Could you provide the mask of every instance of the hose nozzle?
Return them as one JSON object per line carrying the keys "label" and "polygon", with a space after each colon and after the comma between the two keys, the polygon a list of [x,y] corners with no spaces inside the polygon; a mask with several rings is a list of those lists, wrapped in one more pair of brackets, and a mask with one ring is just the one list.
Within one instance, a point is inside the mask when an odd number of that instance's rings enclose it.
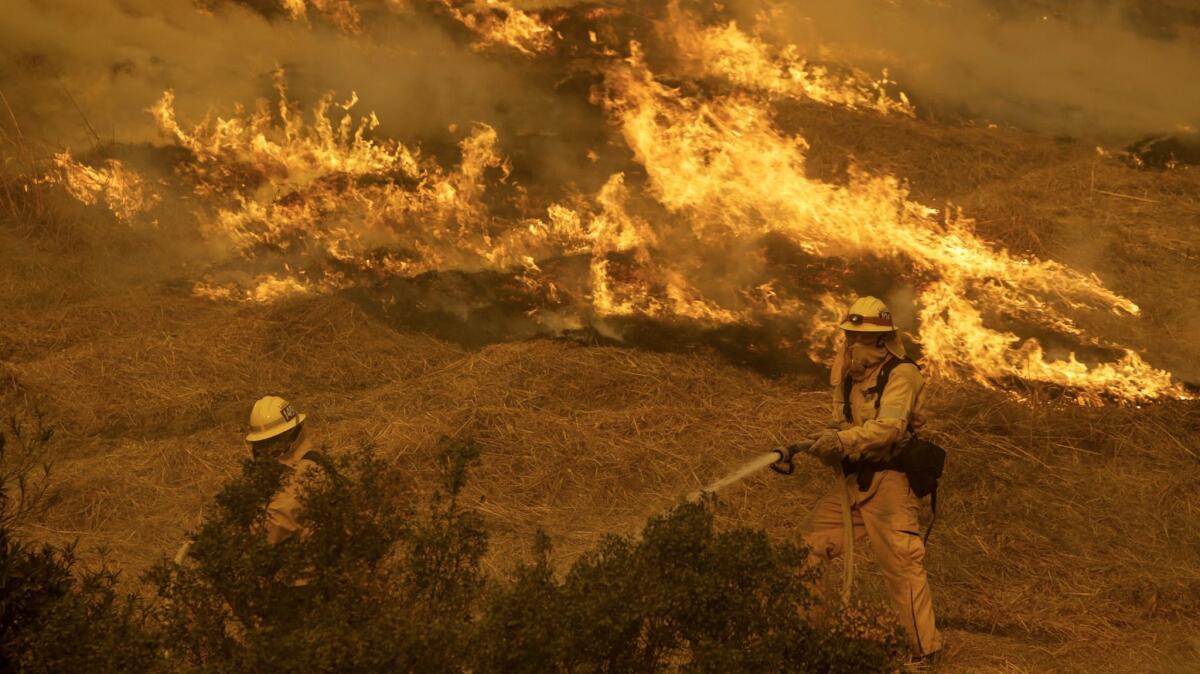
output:
{"label": "hose nozzle", "polygon": [[775,448],[773,451],[779,455],[779,459],[774,463],[769,466],[771,470],[783,475],[790,475],[794,473],[795,467],[793,459],[796,453],[805,451],[811,446],[812,442],[806,442]]}
{"label": "hose nozzle", "polygon": [[779,459],[768,467],[773,471],[783,475],[790,475],[794,473],[795,467],[793,460],[794,453],[791,446],[776,448],[772,451],[779,455]]}

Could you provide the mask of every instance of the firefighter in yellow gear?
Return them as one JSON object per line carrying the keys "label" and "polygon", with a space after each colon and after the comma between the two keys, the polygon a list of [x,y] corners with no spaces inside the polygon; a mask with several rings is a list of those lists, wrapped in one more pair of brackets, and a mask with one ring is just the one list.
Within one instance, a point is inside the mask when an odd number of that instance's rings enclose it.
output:
{"label": "firefighter in yellow gear", "polygon": [[[249,422],[249,432],[245,437],[253,456],[260,459],[275,459],[290,469],[281,489],[274,495],[268,505],[264,533],[269,544],[275,545],[297,535],[304,537],[309,531],[298,521],[302,506],[299,499],[300,490],[304,476],[319,465],[304,457],[311,456],[312,444],[304,428],[305,414],[297,413],[289,402],[279,396],[266,396],[257,400],[251,411]],[[174,558],[175,563],[184,564],[194,541],[188,540],[179,549]]]}
{"label": "firefighter in yellow gear", "polygon": [[249,422],[250,432],[244,437],[256,459],[275,459],[290,469],[282,487],[272,498],[268,505],[265,532],[268,542],[273,545],[295,536],[305,537],[308,532],[300,522],[301,505],[299,495],[304,476],[319,465],[305,457],[312,451],[312,444],[303,426],[307,415],[297,412],[289,402],[279,396],[265,396],[257,401],[251,411]]}
{"label": "firefighter in yellow gear", "polygon": [[[903,629],[917,657],[929,659],[942,648],[942,638],[935,625],[931,591],[923,562],[926,550],[918,526],[919,503],[911,489],[906,474],[889,464],[923,423],[923,379],[919,368],[905,357],[905,349],[886,305],[875,297],[862,297],[854,302],[840,327],[845,333],[845,346],[836,357],[830,378],[833,390],[832,415],[824,430],[816,435],[809,453],[830,466],[839,467],[844,480],[817,503],[804,527],[804,540],[811,550],[810,564],[840,556],[844,549],[843,503],[849,503],[855,540],[866,536]],[[886,367],[885,388],[880,392],[877,385]]]}

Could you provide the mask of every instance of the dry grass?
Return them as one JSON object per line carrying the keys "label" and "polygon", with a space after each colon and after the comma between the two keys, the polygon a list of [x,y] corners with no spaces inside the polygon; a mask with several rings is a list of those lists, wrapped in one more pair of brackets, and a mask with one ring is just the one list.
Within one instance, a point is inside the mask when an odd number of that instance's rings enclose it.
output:
{"label": "dry grass", "polygon": [[1054,655],[1068,661],[1098,644],[1128,643],[1132,634],[1152,640],[1149,624],[1189,619],[1200,611],[1200,536],[1193,525],[1200,510],[1200,487],[1190,479],[1197,459],[1192,440],[1196,431],[1197,407],[1194,403],[1165,404],[1142,409],[1087,409],[1043,403],[1034,407],[961,390],[940,404],[941,416],[954,424],[943,431],[956,450],[945,509],[959,512],[937,536],[946,553],[934,557],[929,568],[953,594],[969,600],[957,605],[952,599],[942,613],[948,625],[1037,639]]}
{"label": "dry grass", "polygon": [[[76,322],[100,327],[90,344],[38,343],[5,364],[10,402],[18,395],[37,402],[64,424],[57,474],[58,505],[29,532],[48,541],[79,538],[85,549],[100,545],[132,574],[172,548],[242,455],[240,424],[252,398],[271,390],[289,395],[312,415],[311,425],[335,450],[370,438],[428,485],[439,436],[470,435],[486,450],[471,493],[494,534],[489,568],[501,573],[522,555],[538,527],[553,534],[558,562],[565,564],[607,532],[634,532],[645,518],[762,450],[817,426],[825,413],[825,392],[798,390],[796,380],[770,380],[730,366],[714,355],[657,354],[544,340],[498,345],[469,353],[419,335],[394,333],[348,302],[333,298],[294,301],[274,308],[214,305],[153,293],[138,303],[176,306],[127,314],[95,303],[64,314],[27,314],[10,324],[20,336],[81,329]],[[1103,652],[1133,648],[1148,658],[1187,642],[1155,637],[1180,629],[1200,611],[1200,533],[1193,527],[1200,504],[1200,486],[1193,481],[1197,405],[1179,403],[1138,409],[1031,406],[972,389],[941,389],[935,433],[953,452],[929,559],[941,621],[961,641],[971,671],[1043,671],[1048,663],[1074,662],[1090,672]],[[790,479],[763,473],[729,489],[723,521],[762,527],[781,539],[794,537],[807,510],[829,485],[824,469],[814,465]],[[860,579],[860,596],[882,600],[880,578],[868,563]],[[992,651],[970,655],[983,638],[1016,645],[1002,658]]]}
{"label": "dry grass", "polygon": [[40,146],[26,135],[17,118],[4,91],[0,88],[0,219],[26,243],[35,238],[42,245],[52,245],[63,248],[79,244],[78,232],[82,210],[59,194],[48,195],[46,188],[31,183],[29,178],[42,173],[52,152]]}
{"label": "dry grass", "polygon": [[[494,534],[489,569],[502,573],[523,553],[538,527],[551,532],[559,564],[566,564],[607,532],[634,532],[646,517],[761,451],[813,429],[825,415],[825,392],[807,390],[803,378],[768,379],[734,367],[714,354],[663,354],[541,340],[496,345],[474,351],[383,325],[347,298],[301,298],[269,307],[213,304],[190,298],[164,275],[135,283],[111,280],[113,257],[66,255],[60,233],[10,221],[0,229],[0,406],[14,410],[36,405],[59,423],[55,507],[27,533],[56,543],[78,538],[85,553],[100,546],[133,577],[160,555],[171,553],[204,504],[243,457],[240,430],[252,400],[266,393],[283,393],[311,414],[311,426],[335,451],[370,439],[427,485],[439,437],[468,434],[486,449],[471,494]],[[934,433],[953,451],[928,560],[940,619],[950,633],[946,671],[1182,671],[1199,656],[1200,574],[1200,484],[1194,480],[1200,417],[1196,402],[1086,410],[1039,399],[1020,404],[999,394],[943,385],[936,390]],[[826,112],[809,112],[799,121],[816,131],[812,167],[833,173],[847,150],[866,163],[909,176],[919,199],[961,199],[983,232],[1019,249],[1104,268],[1106,280],[1144,305],[1150,329],[1129,328],[1129,336],[1166,366],[1195,367],[1197,347],[1178,338],[1196,324],[1194,257],[1199,236],[1194,172],[1136,172],[1084,148],[1001,130],[933,128],[904,120],[859,119],[857,128]],[[814,465],[789,479],[763,473],[727,490],[724,522],[762,527],[778,538],[794,538],[809,507],[829,485],[825,470]],[[862,567],[859,595],[881,600],[881,581],[869,562]]]}

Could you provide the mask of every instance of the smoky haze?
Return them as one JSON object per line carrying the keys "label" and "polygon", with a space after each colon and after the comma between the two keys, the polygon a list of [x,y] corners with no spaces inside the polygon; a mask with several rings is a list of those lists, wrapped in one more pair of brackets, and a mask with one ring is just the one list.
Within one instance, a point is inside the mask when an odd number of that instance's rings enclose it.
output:
{"label": "smoky haze", "polygon": [[1170,9],[1170,2],[1155,3],[1156,12],[1128,3],[959,0],[955,2],[860,0],[788,0],[772,15],[762,13],[763,2],[744,0],[737,12],[748,25],[769,26],[775,37],[799,45],[810,58],[840,60],[877,72],[884,67],[926,114],[963,116],[1025,127],[1048,133],[1095,136],[1121,140],[1151,133],[1169,132],[1200,124],[1200,10]]}
{"label": "smoky haze", "polygon": [[[597,118],[580,95],[559,95],[536,68],[518,67],[493,53],[476,53],[453,32],[457,28],[420,11],[371,13],[364,35],[348,36],[316,19],[309,25],[278,16],[272,20],[232,2],[203,13],[189,0],[11,0],[0,23],[0,86],[19,117],[49,146],[78,148],[97,139],[136,143],[158,137],[146,110],[167,88],[176,90],[179,115],[185,122],[269,95],[274,68],[286,67],[291,96],[306,104],[330,89],[347,98],[353,89],[362,99],[358,112],[377,111],[387,133],[403,141],[450,142],[457,136],[448,130],[483,121],[497,127],[503,143],[537,149],[528,153],[550,173],[571,171],[596,135]],[[1200,124],[1200,12],[1149,12],[1111,3],[1062,3],[974,0],[952,3],[870,0],[793,0],[787,3],[741,0],[734,9],[742,26],[757,25],[775,39],[795,43],[812,58],[845,61],[874,72],[886,67],[923,112],[938,117],[963,115],[1055,133],[1103,136],[1121,140]],[[579,3],[524,0],[513,4],[531,10]]]}
{"label": "smoky haze", "polygon": [[454,31],[456,27],[426,14],[381,12],[369,22],[363,35],[346,35],[316,19],[309,25],[280,16],[270,19],[237,4],[221,4],[212,12],[199,12],[190,0],[64,0],[52,3],[16,0],[7,3],[0,26],[0,88],[27,132],[50,149],[69,147],[78,151],[98,141],[131,143],[161,140],[147,109],[168,89],[175,90],[177,113],[185,126],[211,113],[229,116],[237,104],[251,106],[257,98],[274,99],[273,72],[283,66],[290,97],[306,107],[329,90],[341,101],[355,91],[361,99],[354,113],[376,112],[383,125],[379,133],[407,143],[421,142],[450,147],[477,121],[495,126],[503,143],[539,147],[535,157],[544,172],[562,171],[571,163],[579,164],[587,148],[577,147],[584,128],[597,126],[587,101],[556,94],[551,82],[492,54],[475,53]]}

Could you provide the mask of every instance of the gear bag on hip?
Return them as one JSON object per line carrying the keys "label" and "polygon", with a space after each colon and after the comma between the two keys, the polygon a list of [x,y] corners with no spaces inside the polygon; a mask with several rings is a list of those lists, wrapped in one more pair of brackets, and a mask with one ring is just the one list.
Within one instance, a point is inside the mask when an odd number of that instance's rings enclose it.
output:
{"label": "gear bag on hip", "polygon": [[[843,460],[843,471],[847,474],[858,471],[860,489],[865,490],[864,481],[869,485],[871,477],[877,470],[896,470],[904,473],[908,479],[911,490],[918,499],[929,496],[933,518],[925,534],[926,541],[936,519],[938,482],[943,472],[947,453],[944,449],[932,442],[920,437],[914,432],[910,438],[893,458],[884,463],[876,464],[859,463],[848,465],[848,461]],[[881,399],[891,373],[899,364],[908,363],[920,368],[916,362],[908,358],[890,358],[882,367],[872,390],[875,394],[875,407],[878,415]],[[851,377],[846,375],[843,385],[844,415],[847,421],[853,423],[850,399]]]}
{"label": "gear bag on hip", "polygon": [[936,494],[938,483],[943,471],[947,452],[938,445],[922,438],[914,436],[901,447],[893,462],[907,477],[911,488],[916,498],[922,498],[928,495]]}

